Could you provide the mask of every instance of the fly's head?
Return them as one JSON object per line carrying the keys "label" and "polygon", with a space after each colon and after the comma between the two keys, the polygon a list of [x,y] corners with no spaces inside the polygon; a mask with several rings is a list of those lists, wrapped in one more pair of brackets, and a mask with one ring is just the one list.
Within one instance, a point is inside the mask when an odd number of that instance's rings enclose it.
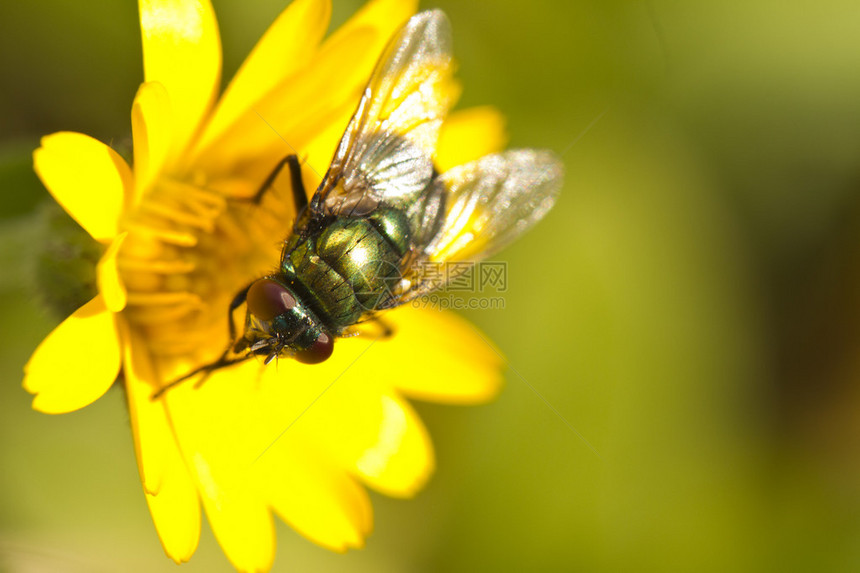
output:
{"label": "fly's head", "polygon": [[246,299],[247,309],[244,333],[234,345],[233,351],[237,353],[246,352],[265,357],[266,364],[278,357],[291,357],[305,364],[314,364],[322,362],[332,355],[334,339],[313,313],[290,288],[275,277],[265,277],[254,282],[247,291]]}

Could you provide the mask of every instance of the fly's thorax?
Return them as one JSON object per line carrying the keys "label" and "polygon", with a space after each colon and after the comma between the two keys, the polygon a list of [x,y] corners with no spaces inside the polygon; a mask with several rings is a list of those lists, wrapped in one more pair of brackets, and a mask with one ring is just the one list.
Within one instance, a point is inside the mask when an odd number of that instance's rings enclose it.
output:
{"label": "fly's thorax", "polygon": [[237,352],[246,351],[265,356],[269,359],[283,355],[292,355],[301,362],[310,363],[321,362],[330,356],[333,348],[333,337],[313,311],[288,285],[289,277],[275,275],[255,281],[250,287],[246,297],[247,307],[245,328],[243,337],[233,349]]}
{"label": "fly's thorax", "polygon": [[411,240],[412,239],[408,217],[402,210],[390,208],[379,208],[366,219],[377,231],[381,236],[385,238],[400,258],[404,257],[408,251]]}

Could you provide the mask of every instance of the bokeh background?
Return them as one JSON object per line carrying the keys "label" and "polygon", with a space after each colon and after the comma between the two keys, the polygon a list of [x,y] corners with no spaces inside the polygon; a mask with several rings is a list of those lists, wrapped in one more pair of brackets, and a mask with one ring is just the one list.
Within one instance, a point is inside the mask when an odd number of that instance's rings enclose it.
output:
{"label": "bokeh background", "polygon": [[[441,7],[450,15],[465,93],[460,106],[493,103],[508,116],[512,146],[548,147],[563,155],[568,177],[558,205],[536,229],[500,256],[510,267],[505,309],[466,313],[502,348],[510,363],[506,389],[495,403],[471,409],[418,404],[437,445],[438,471],[426,489],[410,502],[373,495],[376,527],[365,549],[339,556],[318,548],[279,523],[276,571],[860,571],[860,164],[860,3],[846,0],[789,3],[770,0],[704,2],[575,0],[422,2],[422,8]],[[0,571],[175,571],[157,541],[140,487],[122,393],[116,389],[85,410],[57,417],[34,413],[20,384],[27,356],[59,320],[40,307],[31,280],[36,245],[45,235],[34,212],[49,197],[32,172],[30,155],[41,135],[60,130],[82,131],[105,141],[122,141],[130,134],[129,109],[142,73],[136,2],[132,0],[0,2],[0,491]],[[228,78],[287,0],[216,0]],[[230,571],[230,567],[205,524],[200,549],[182,571]],[[334,24],[342,22],[361,2],[335,1]]]}

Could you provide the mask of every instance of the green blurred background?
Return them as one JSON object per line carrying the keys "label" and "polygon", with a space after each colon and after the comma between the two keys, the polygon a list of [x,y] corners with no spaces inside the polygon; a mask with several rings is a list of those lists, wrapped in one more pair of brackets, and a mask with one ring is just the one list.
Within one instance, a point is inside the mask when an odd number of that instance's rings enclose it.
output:
{"label": "green blurred background", "polygon": [[[787,3],[770,0],[703,2],[594,0],[466,3],[450,0],[421,4],[445,9],[453,22],[460,75],[466,87],[461,106],[494,103],[508,116],[512,146],[547,147],[564,154],[568,177],[559,204],[544,222],[500,257],[510,265],[505,309],[467,313],[501,347],[510,361],[507,388],[495,403],[473,409],[418,404],[435,440],[439,469],[427,489],[410,502],[373,495],[376,527],[366,549],[339,556],[316,547],[279,523],[276,571],[860,571],[860,286],[860,3],[844,0]],[[131,0],[0,2],[0,373],[0,571],[174,571],[158,543],[139,484],[123,396],[116,390],[83,411],[57,417],[34,413],[21,386],[21,366],[58,320],[39,307],[29,280],[39,230],[33,211],[48,196],[32,172],[30,153],[41,135],[60,130],[79,130],[109,142],[128,138],[130,103],[142,75],[136,3]],[[212,0],[219,18],[228,78],[287,0]],[[229,566],[205,524],[200,549],[183,571],[229,571]],[[344,21],[360,2],[337,1],[333,23]]]}

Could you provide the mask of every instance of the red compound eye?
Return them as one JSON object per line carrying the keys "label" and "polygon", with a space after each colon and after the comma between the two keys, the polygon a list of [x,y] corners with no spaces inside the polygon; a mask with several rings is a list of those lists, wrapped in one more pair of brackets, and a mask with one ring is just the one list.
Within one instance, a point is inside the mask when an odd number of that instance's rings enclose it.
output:
{"label": "red compound eye", "polygon": [[254,316],[263,321],[270,321],[276,317],[285,313],[297,305],[296,299],[286,287],[271,279],[264,278],[254,282],[248,290],[246,298],[248,309]]}
{"label": "red compound eye", "polygon": [[333,339],[329,334],[322,332],[311,346],[304,350],[297,352],[295,358],[300,362],[306,364],[316,364],[324,361],[330,357],[333,351]]}

